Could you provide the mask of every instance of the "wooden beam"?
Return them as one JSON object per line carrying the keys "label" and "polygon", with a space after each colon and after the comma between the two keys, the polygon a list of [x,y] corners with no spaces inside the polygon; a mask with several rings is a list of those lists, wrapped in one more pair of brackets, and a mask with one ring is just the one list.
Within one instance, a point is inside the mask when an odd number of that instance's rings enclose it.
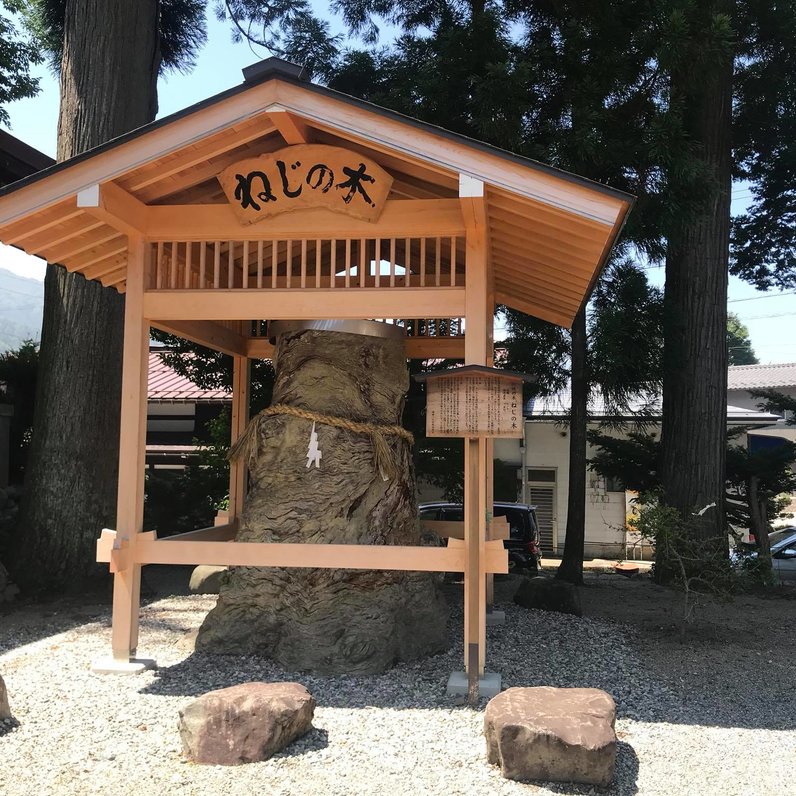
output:
{"label": "wooden beam", "polygon": [[[471,682],[475,688],[475,676],[484,670],[486,651],[486,569],[484,564],[487,529],[493,506],[487,505],[488,483],[487,446],[485,438],[467,438],[464,444],[464,543],[467,555],[464,582],[465,636],[464,641],[465,665]],[[494,282],[490,268],[485,189],[483,182],[460,174],[460,201],[466,226],[466,264],[465,275],[466,299],[465,364],[490,365],[493,359],[492,335],[494,323]],[[478,672],[472,671],[477,660]]]}
{"label": "wooden beam", "polygon": [[323,209],[306,209],[299,213],[285,213],[258,223],[244,226],[238,220],[229,204],[152,206],[147,207],[146,235],[153,240],[173,241],[202,240],[278,240],[368,238],[459,236],[464,234],[465,228],[458,200],[437,199],[433,200],[388,200],[378,221],[374,224]]}
{"label": "wooden beam", "polygon": [[498,304],[503,304],[524,313],[565,328],[570,328],[577,310],[573,310],[571,314],[555,311],[549,308],[525,299],[518,299],[516,295],[499,291],[494,295]]}
{"label": "wooden beam", "polygon": [[75,207],[74,198],[59,207],[45,213],[37,214],[30,218],[16,223],[6,232],[2,234],[2,242],[6,244],[26,248],[28,239],[36,235],[73,219],[84,215],[83,211]]}
{"label": "wooden beam", "polygon": [[113,182],[109,182],[101,184],[95,184],[78,192],[77,197],[77,206],[90,215],[116,229],[121,233],[127,235],[146,234],[148,207]]}
{"label": "wooden beam", "polygon": [[[87,261],[83,263],[79,266],[80,270],[84,277],[89,280],[96,279],[122,267],[126,266],[128,250],[126,240],[123,245],[115,247],[106,251],[99,251]],[[66,268],[71,271],[75,270],[71,262]]]}
{"label": "wooden beam", "polygon": [[433,359],[437,358],[448,359],[464,359],[465,337],[462,335],[450,337],[408,337],[405,342],[407,359]]}
{"label": "wooden beam", "polygon": [[[129,240],[129,258],[125,307],[122,377],[121,416],[117,510],[118,539],[121,548],[134,547],[133,540],[142,529],[143,521],[148,369],[149,327],[144,319],[143,310],[144,280],[151,248],[142,238],[135,236]],[[140,565],[129,559],[116,571],[114,579],[112,623],[112,648],[114,660],[127,661],[134,657],[137,648],[140,601]]]}
{"label": "wooden beam", "polygon": [[[235,130],[225,130],[221,133],[206,139],[170,158],[147,169],[141,169],[124,178],[124,186],[128,191],[135,192],[169,178],[199,164],[205,164],[212,159],[241,147],[256,139],[261,138],[273,132],[273,128],[264,123],[267,115],[263,114],[244,125],[237,126]],[[223,165],[218,170],[223,170]],[[238,157],[246,157],[245,154]]]}
{"label": "wooden beam", "polygon": [[237,527],[235,523],[225,523],[223,524],[199,529],[192,531],[171,535],[160,541],[168,542],[201,541],[229,541],[234,539],[236,533]]}
{"label": "wooden beam", "polygon": [[[97,236],[88,239],[72,236],[67,243],[53,249],[50,243],[41,250],[48,262],[61,263],[64,259],[73,257],[112,240],[119,235],[118,231],[99,222],[91,228],[104,228],[105,231]],[[90,230],[86,229],[81,235]]]}
{"label": "wooden beam", "polygon": [[[248,424],[249,419],[250,365],[248,358],[244,356],[235,356],[233,363],[231,428],[230,446],[234,445],[243,434]],[[234,461],[230,463],[229,500],[228,515],[232,522],[236,522],[243,509],[247,477],[247,464],[246,457],[240,456]]]}
{"label": "wooden beam", "polygon": [[269,290],[245,289],[156,290],[146,292],[144,298],[144,311],[147,318],[161,321],[182,320],[249,320],[261,318],[272,320],[301,320],[322,318],[337,319],[463,317],[465,313],[465,291],[463,287],[413,288],[367,288],[352,290],[333,288],[318,288]]}
{"label": "wooden beam", "polygon": [[167,333],[175,335],[208,348],[233,356],[247,356],[248,342],[243,336],[226,327],[214,322],[198,320],[167,321],[154,319],[149,322],[151,326]]}
{"label": "wooden beam", "polygon": [[106,226],[101,222],[92,220],[83,213],[80,218],[38,233],[25,241],[24,246],[27,251],[38,252],[65,244],[65,243],[74,244],[74,239]]}
{"label": "wooden beam", "polygon": [[[464,336],[455,336],[451,337],[405,337],[406,355],[408,359],[459,359],[464,357]],[[247,342],[247,356],[256,359],[272,359],[274,347],[267,338],[250,338]],[[153,320],[152,325],[158,326]]]}
{"label": "wooden beam", "polygon": [[486,235],[487,229],[487,208],[484,182],[465,174],[460,174],[459,199],[466,230],[470,232],[475,232]]}
{"label": "wooden beam", "polygon": [[[328,544],[276,543],[179,540],[157,539],[154,531],[139,534],[127,550],[127,560],[139,564],[209,564],[233,566],[257,566],[338,569],[369,569],[403,571],[464,572],[465,550],[458,540],[452,539],[447,547]],[[484,564],[489,572],[508,573],[507,553],[501,541],[487,543]],[[117,533],[104,528],[97,544],[97,561],[110,562]]]}
{"label": "wooden beam", "polygon": [[311,134],[309,128],[299,117],[284,110],[278,110],[276,106],[271,106],[268,111],[267,115],[271,121],[278,130],[287,144],[290,145],[311,143]]}

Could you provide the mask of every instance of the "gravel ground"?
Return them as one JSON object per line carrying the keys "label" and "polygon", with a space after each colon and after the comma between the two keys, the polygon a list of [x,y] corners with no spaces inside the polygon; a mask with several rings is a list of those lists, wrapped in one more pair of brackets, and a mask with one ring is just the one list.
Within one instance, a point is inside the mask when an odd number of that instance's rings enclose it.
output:
{"label": "gravel ground", "polygon": [[[109,608],[86,601],[24,606],[0,619],[0,673],[5,678],[15,722],[0,730],[0,795],[93,794],[309,794],[533,794],[591,793],[588,788],[508,782],[486,763],[482,711],[458,705],[444,695],[449,671],[461,668],[461,595],[456,586],[447,586],[451,608],[450,652],[373,677],[313,677],[288,673],[263,658],[191,655],[185,639],[215,602],[212,596],[168,596],[145,605],[141,622],[141,653],[157,658],[159,670],[128,677],[92,675],[89,661],[110,651]],[[504,687],[539,685],[600,687],[612,694],[618,705],[619,754],[613,794],[796,794],[796,719],[793,665],[760,690],[750,685],[762,666],[759,654],[741,671],[742,651],[730,654],[734,666],[722,683],[716,677],[718,653],[712,657],[693,640],[683,644],[655,620],[665,615],[666,590],[605,576],[594,580],[584,593],[587,612],[598,615],[581,619],[520,609],[508,601],[516,583],[502,580],[496,590],[507,625],[488,630],[488,669],[502,672]],[[253,680],[296,680],[306,685],[318,701],[312,731],[272,760],[233,768],[197,766],[182,761],[177,723],[177,709],[205,691]],[[795,602],[774,606],[793,628]],[[759,643],[756,651],[765,656],[776,654]],[[755,610],[773,612],[764,600]],[[650,614],[650,605],[657,600],[660,611]],[[755,698],[733,699],[734,694],[750,694]],[[621,625],[611,620],[619,609]]]}

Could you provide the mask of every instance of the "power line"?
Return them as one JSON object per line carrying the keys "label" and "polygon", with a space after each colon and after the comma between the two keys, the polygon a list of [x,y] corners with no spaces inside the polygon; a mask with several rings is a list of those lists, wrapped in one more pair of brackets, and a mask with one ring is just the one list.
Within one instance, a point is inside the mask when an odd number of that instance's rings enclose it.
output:
{"label": "power line", "polygon": [[764,315],[755,316],[751,316],[746,318],[738,318],[742,321],[758,320],[760,319],[777,318],[789,316],[796,316],[796,312],[787,312],[785,313],[779,313]]}
{"label": "power line", "polygon": [[768,294],[757,296],[749,297],[745,298],[733,299],[728,300],[728,304],[748,301],[780,297],[778,296],[792,295],[796,294],[796,290],[791,290],[773,294]]}

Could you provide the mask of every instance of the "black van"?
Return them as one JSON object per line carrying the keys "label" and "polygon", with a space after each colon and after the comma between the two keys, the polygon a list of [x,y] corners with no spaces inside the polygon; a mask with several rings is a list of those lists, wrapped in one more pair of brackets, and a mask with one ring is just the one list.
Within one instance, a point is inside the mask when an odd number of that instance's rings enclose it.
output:
{"label": "black van", "polygon": [[[504,545],[508,553],[510,571],[524,570],[530,574],[538,572],[541,556],[537,518],[534,506],[523,504],[504,502],[494,502],[492,514],[496,517],[506,517],[510,528],[510,537],[504,540]],[[443,502],[420,503],[419,509],[420,521],[464,521],[462,504]]]}

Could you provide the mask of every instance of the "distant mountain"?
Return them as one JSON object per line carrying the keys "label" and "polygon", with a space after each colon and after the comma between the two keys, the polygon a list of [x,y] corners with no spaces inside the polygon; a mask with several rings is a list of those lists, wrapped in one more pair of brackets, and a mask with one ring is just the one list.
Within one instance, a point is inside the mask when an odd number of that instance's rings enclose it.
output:
{"label": "distant mountain", "polygon": [[0,267],[0,353],[16,348],[26,339],[40,340],[43,309],[43,282],[31,278],[19,276],[8,270]]}

